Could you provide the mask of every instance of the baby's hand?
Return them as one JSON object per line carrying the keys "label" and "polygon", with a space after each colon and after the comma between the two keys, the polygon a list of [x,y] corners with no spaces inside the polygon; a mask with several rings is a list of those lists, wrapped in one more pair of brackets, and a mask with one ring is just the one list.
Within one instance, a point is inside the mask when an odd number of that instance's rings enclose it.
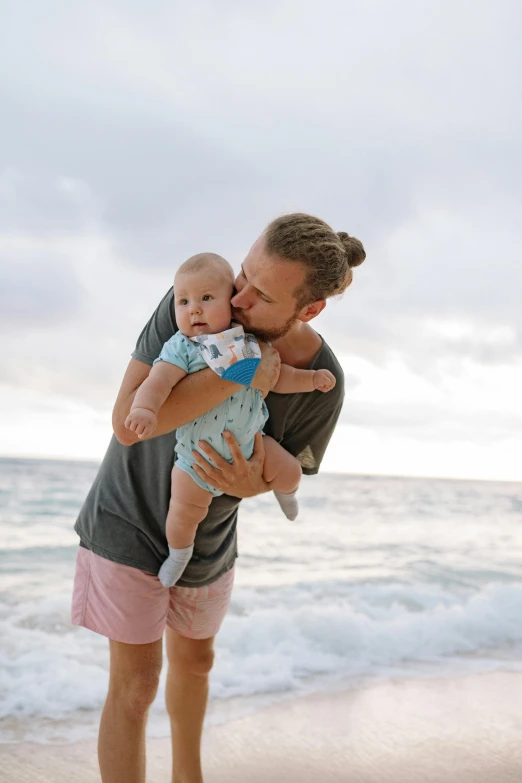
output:
{"label": "baby's hand", "polygon": [[336,380],[334,376],[330,371],[326,370],[319,370],[314,372],[313,383],[314,389],[323,392],[327,392],[332,390],[336,384]]}
{"label": "baby's hand", "polygon": [[151,435],[155,430],[157,426],[157,417],[152,411],[142,408],[135,408],[130,412],[125,421],[125,427],[134,432],[140,439]]}

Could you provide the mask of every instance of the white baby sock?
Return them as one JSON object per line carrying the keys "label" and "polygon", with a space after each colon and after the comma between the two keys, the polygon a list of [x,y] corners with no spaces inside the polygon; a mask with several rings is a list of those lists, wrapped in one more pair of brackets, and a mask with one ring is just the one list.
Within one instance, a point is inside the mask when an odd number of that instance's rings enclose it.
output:
{"label": "white baby sock", "polygon": [[292,521],[296,519],[299,509],[298,503],[295,491],[291,493],[284,493],[274,490],[274,494],[282,510],[287,518]]}
{"label": "white baby sock", "polygon": [[174,586],[184,571],[186,566],[190,560],[192,556],[194,546],[192,543],[189,547],[178,549],[169,547],[169,557],[165,560],[160,569],[158,576],[161,582],[164,587],[170,587]]}

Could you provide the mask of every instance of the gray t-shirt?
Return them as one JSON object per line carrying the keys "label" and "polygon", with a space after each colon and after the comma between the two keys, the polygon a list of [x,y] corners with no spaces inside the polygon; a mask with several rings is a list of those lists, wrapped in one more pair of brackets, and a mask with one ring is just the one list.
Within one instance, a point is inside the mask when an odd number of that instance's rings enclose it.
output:
{"label": "gray t-shirt", "polygon": [[[75,526],[81,545],[110,560],[156,574],[169,552],[164,531],[170,496],[170,474],[174,463],[176,438],[173,432],[126,448],[113,436],[96,478],[81,510]],[[343,370],[325,341],[309,368],[331,370],[337,381],[335,388],[328,393],[268,394],[266,401],[270,416],[263,430],[299,460],[304,474],[311,475],[317,472],[340,413],[344,395]],[[212,499],[207,517],[198,525],[193,556],[178,584],[187,587],[199,587],[215,581],[232,567],[237,556],[237,512],[240,500],[226,494]],[[173,310],[173,292],[170,288],[139,337],[132,357],[150,366],[159,355],[164,343],[177,331]]]}

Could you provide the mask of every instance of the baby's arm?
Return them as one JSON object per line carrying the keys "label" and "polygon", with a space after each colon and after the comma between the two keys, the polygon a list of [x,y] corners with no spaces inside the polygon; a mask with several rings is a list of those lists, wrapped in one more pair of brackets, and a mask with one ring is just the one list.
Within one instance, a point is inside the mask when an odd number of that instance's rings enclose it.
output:
{"label": "baby's arm", "polygon": [[165,361],[158,361],[153,366],[148,376],[138,389],[131,407],[130,412],[125,421],[125,427],[134,432],[140,439],[151,435],[157,427],[157,413],[170,394],[173,387],[187,375],[186,371],[175,365]]}
{"label": "baby's arm", "polygon": [[295,368],[282,363],[278,383],[273,387],[272,391],[283,394],[289,393],[310,392],[317,390],[324,392],[332,391],[336,383],[335,377],[329,370],[308,370]]}

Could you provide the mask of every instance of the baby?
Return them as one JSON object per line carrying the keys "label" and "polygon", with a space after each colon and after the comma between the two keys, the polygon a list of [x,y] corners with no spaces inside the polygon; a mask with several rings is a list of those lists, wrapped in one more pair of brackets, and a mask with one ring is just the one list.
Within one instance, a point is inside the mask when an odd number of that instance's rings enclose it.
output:
{"label": "baby", "polygon": [[[176,384],[188,374],[210,366],[220,375],[247,384],[252,378],[259,361],[260,349],[252,335],[245,335],[241,326],[231,324],[231,302],[234,286],[234,273],[231,266],[220,256],[205,252],[191,258],[180,267],[174,278],[174,302],[176,322],[179,330],[163,347],[147,378],[138,389],[125,425],[141,438],[151,435],[157,426],[157,413]],[[165,587],[172,587],[181,576],[192,555],[197,526],[206,516],[213,497],[223,494],[198,476],[193,468],[195,461],[192,452],[196,451],[205,456],[197,444],[201,440],[207,442],[227,460],[231,462],[231,455],[223,436],[225,429],[233,433],[246,459],[252,457],[255,433],[262,431],[268,415],[262,392],[246,385],[222,404],[177,430],[176,459],[172,472],[170,505],[166,522],[166,533],[170,555],[160,568],[159,577]],[[263,477],[275,494],[288,519],[296,519],[298,508],[295,495],[301,478],[301,469],[297,460],[269,436],[263,436],[265,454]],[[282,393],[310,392],[314,390],[329,391],[335,386],[335,377],[327,370],[303,370],[282,364],[279,379],[272,391]]]}

